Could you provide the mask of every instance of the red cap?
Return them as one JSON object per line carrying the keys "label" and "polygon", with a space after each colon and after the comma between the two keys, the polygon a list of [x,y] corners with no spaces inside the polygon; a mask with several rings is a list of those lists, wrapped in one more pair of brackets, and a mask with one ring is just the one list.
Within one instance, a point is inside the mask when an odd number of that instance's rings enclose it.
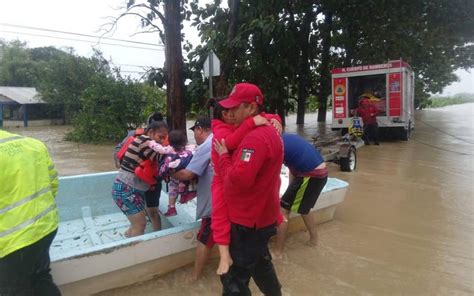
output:
{"label": "red cap", "polygon": [[233,108],[243,103],[247,103],[256,102],[257,105],[263,105],[263,95],[260,89],[256,85],[248,83],[239,83],[236,84],[227,98],[218,102],[221,106],[227,109]]}

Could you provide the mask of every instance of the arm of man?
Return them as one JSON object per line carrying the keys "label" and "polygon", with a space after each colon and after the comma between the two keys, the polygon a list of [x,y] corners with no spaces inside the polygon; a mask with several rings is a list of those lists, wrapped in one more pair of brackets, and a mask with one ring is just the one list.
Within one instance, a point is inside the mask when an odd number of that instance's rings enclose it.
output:
{"label": "arm of man", "polygon": [[[172,177],[181,181],[188,181],[193,179],[197,176],[194,173],[187,169],[182,169],[180,170],[170,174],[171,176]],[[193,158],[194,160],[194,157]],[[191,161],[192,163],[192,160]]]}

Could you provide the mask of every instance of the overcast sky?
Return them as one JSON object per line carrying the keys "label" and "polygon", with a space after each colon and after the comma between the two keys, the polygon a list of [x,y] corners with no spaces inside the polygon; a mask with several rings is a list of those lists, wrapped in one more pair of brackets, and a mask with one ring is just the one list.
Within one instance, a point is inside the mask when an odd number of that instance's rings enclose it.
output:
{"label": "overcast sky", "polygon": [[[164,62],[164,52],[162,48],[139,44],[134,44],[107,40],[103,40],[99,44],[97,39],[15,27],[9,25],[24,26],[77,33],[92,35],[100,35],[99,28],[108,22],[106,17],[117,16],[124,11],[126,0],[40,0],[12,1],[0,0],[0,38],[8,41],[18,39],[27,42],[29,47],[49,46],[64,47],[73,47],[79,55],[90,56],[92,52],[92,47],[100,49],[106,58],[111,60],[128,74],[138,78],[143,71],[141,67],[147,66],[162,67]],[[139,20],[134,17],[126,17],[119,22],[117,30],[110,37],[154,44],[160,40],[157,34],[142,34],[131,36],[135,33],[143,30],[140,26]],[[469,72],[460,70],[456,72],[461,80],[445,88],[442,94],[451,95],[462,92],[474,93],[474,68]],[[196,30],[186,25],[184,30],[185,38],[195,44],[199,44],[199,38]],[[94,43],[60,39],[58,38],[69,38],[94,41]],[[114,46],[103,43],[113,43],[120,44],[123,46]],[[55,38],[31,35],[43,35],[59,37]],[[145,47],[150,49],[137,48],[133,47]]]}

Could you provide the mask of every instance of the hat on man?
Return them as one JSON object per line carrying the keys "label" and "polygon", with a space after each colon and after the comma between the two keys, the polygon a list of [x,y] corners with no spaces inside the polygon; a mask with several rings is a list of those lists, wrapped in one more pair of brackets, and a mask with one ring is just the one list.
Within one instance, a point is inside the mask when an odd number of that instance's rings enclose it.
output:
{"label": "hat on man", "polygon": [[263,95],[260,89],[256,85],[248,83],[239,83],[236,84],[227,98],[219,102],[220,105],[228,109],[236,107],[242,103],[247,103],[256,102],[257,105],[263,105]]}
{"label": "hat on man", "polygon": [[210,129],[211,127],[211,119],[208,117],[199,117],[195,122],[195,123],[190,129],[194,131],[195,128],[197,127],[206,128]]}

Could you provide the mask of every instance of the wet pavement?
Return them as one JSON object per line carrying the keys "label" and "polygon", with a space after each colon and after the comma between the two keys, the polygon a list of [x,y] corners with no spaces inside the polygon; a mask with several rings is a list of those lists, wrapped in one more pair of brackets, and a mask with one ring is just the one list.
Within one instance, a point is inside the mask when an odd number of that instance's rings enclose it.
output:
{"label": "wet pavement", "polygon": [[[334,220],[319,226],[319,245],[314,248],[306,246],[307,234],[302,232],[291,235],[287,242],[286,252],[283,259],[274,262],[283,288],[283,295],[474,295],[474,104],[464,104],[437,109],[417,111],[415,129],[409,141],[382,142],[380,146],[366,146],[358,150],[358,166],[355,172],[350,173],[340,172],[337,165],[330,164],[330,175],[349,182],[350,186],[345,201],[338,206]],[[52,127],[49,131],[38,128],[13,130],[26,135],[31,135],[46,141],[61,175],[65,175],[112,170],[114,166],[111,155],[112,146],[77,145],[60,140],[65,127]],[[214,274],[218,263],[214,259],[205,269],[203,279],[195,283],[188,282],[192,269],[191,265],[158,278],[131,286],[102,293],[102,295],[218,295],[222,292],[219,278]],[[307,124],[303,128],[290,124],[287,130],[302,132],[309,138],[318,132],[315,114],[306,114]],[[252,291],[257,295],[261,294],[252,282]],[[295,122],[293,115],[288,122]]]}

